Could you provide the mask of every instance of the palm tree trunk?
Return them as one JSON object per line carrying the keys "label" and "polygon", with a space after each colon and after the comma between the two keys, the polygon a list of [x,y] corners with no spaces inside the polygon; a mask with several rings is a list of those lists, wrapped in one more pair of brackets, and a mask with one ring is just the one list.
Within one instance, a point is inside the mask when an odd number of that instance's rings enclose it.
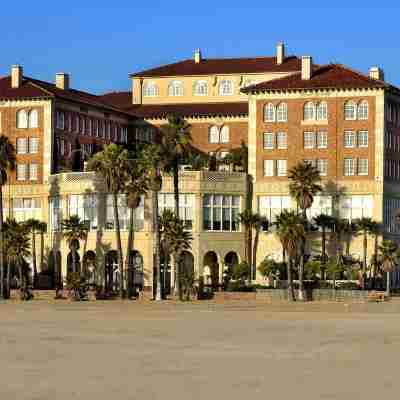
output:
{"label": "palm tree trunk", "polygon": [[366,278],[367,260],[367,233],[365,229],[364,233],[363,244],[363,269],[362,273],[363,277],[362,282],[362,289],[365,290],[366,286]]}
{"label": "palm tree trunk", "polygon": [[44,234],[43,230],[40,234],[40,241],[41,239],[40,248],[40,268],[41,272],[43,272],[44,264]]}
{"label": "palm tree trunk", "polygon": [[37,280],[37,272],[36,253],[36,241],[35,228],[32,228],[32,254],[33,272],[33,286],[34,290],[36,288]]}
{"label": "palm tree trunk", "polygon": [[160,257],[160,232],[159,228],[158,207],[158,191],[152,191],[152,201],[153,221],[154,245],[154,265],[156,272],[156,288],[155,301],[162,301],[161,280]]}
{"label": "palm tree trunk", "polygon": [[76,257],[76,251],[75,246],[72,246],[72,265],[73,273],[75,274],[77,272]]}
{"label": "palm tree trunk", "polygon": [[294,289],[293,285],[292,270],[292,257],[289,256],[287,264],[287,270],[288,290],[288,300],[291,301],[295,301]]}
{"label": "palm tree trunk", "polygon": [[7,260],[7,271],[6,284],[5,288],[6,294],[6,296],[10,296],[10,292],[11,272],[11,264],[9,260]]}
{"label": "palm tree trunk", "polygon": [[390,290],[391,280],[390,271],[387,271],[386,276],[386,296],[390,297],[390,292],[391,288]]}
{"label": "palm tree trunk", "polygon": [[129,222],[129,230],[127,246],[126,260],[125,262],[126,266],[126,270],[128,274],[128,287],[127,287],[129,292],[131,291],[133,284],[129,277],[130,277],[135,273],[134,269],[132,272],[133,267],[132,262],[133,262],[132,257],[133,246],[134,240],[134,232],[135,214],[135,210],[132,206],[130,209]]}
{"label": "palm tree trunk", "polygon": [[88,237],[88,233],[86,233],[84,241],[83,249],[82,253],[82,267],[81,274],[85,279],[85,281],[88,274],[87,273],[87,261],[85,256],[86,256],[87,245]]}
{"label": "palm tree trunk", "polygon": [[249,281],[250,284],[252,280],[253,271],[252,270],[252,230],[251,226],[248,230],[248,237],[247,241],[248,253],[248,258],[247,262],[250,270]]}
{"label": "palm tree trunk", "polygon": [[[178,164],[179,163],[175,162],[173,172],[174,197],[175,203],[175,214],[179,219],[179,171]],[[176,282],[176,291],[178,295],[180,300],[183,300],[182,291],[181,279],[180,262],[179,255],[175,253],[174,262]],[[166,272],[166,267],[164,267],[164,275]]]}
{"label": "palm tree trunk", "polygon": [[117,243],[118,259],[119,268],[120,272],[120,297],[123,298],[124,296],[124,286],[123,261],[122,246],[121,242],[120,225],[118,211],[118,195],[115,191],[112,196],[113,196],[114,219],[116,239]]}
{"label": "palm tree trunk", "polygon": [[[306,240],[305,238],[301,240],[300,249],[300,254],[299,271],[298,269],[299,275],[299,292],[298,297],[300,301],[304,301],[304,289],[303,278],[304,272],[305,252]],[[307,216],[306,211],[304,208],[302,211],[302,216],[303,214],[304,221],[307,221]]]}
{"label": "palm tree trunk", "polygon": [[252,265],[253,273],[253,279],[256,279],[256,268],[257,252],[258,248],[260,231],[260,227],[258,225],[256,228],[254,240],[253,249],[252,261],[253,267]]}
{"label": "palm tree trunk", "polygon": [[4,262],[3,243],[3,200],[2,189],[2,185],[0,185],[0,299],[7,297],[5,296],[4,287]]}

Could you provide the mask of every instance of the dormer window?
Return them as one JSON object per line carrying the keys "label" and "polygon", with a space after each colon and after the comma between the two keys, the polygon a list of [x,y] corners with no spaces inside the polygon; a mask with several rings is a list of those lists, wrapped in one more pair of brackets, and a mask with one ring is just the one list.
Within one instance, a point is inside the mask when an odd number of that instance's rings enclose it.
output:
{"label": "dormer window", "polygon": [[228,80],[222,80],[219,85],[219,95],[222,96],[228,96],[233,95],[233,85],[232,81]]}
{"label": "dormer window", "polygon": [[169,84],[168,91],[168,95],[171,96],[183,96],[184,94],[184,90],[183,83],[180,81],[173,81]]}

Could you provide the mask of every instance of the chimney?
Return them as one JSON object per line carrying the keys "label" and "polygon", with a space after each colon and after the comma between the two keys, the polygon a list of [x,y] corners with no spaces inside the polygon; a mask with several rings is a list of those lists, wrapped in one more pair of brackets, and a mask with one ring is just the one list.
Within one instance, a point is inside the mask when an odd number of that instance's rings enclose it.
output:
{"label": "chimney", "polygon": [[276,54],[277,64],[280,65],[284,62],[285,58],[285,47],[283,42],[278,42],[276,50]]}
{"label": "chimney", "polygon": [[301,75],[302,80],[310,80],[312,76],[312,57],[310,56],[302,56]]}
{"label": "chimney", "polygon": [[69,74],[65,73],[57,73],[56,76],[56,87],[63,90],[69,90],[70,86],[70,78]]}
{"label": "chimney", "polygon": [[372,79],[384,81],[384,73],[382,69],[378,67],[371,67],[369,71],[369,77]]}
{"label": "chimney", "polygon": [[194,55],[194,60],[196,64],[200,63],[202,59],[201,51],[200,49],[196,49]]}
{"label": "chimney", "polygon": [[22,66],[17,65],[13,65],[11,69],[11,87],[14,88],[18,88],[21,86],[23,75],[23,70]]}

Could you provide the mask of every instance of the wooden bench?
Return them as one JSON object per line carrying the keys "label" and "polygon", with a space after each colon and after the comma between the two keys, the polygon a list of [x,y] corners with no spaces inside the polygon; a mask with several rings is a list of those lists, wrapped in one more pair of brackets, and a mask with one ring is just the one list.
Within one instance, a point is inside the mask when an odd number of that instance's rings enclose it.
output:
{"label": "wooden bench", "polygon": [[380,292],[375,291],[368,293],[368,301],[380,302],[384,302],[386,299],[386,295],[384,292]]}

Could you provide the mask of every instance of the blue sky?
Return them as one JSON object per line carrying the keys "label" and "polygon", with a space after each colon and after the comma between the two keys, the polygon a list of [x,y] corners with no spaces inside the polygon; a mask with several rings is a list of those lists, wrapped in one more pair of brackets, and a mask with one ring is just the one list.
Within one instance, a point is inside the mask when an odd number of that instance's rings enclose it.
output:
{"label": "blue sky", "polygon": [[205,57],[228,57],[274,55],[276,42],[281,40],[285,42],[290,53],[300,55],[312,55],[317,63],[340,62],[362,71],[367,71],[370,66],[377,65],[384,68],[386,79],[400,86],[399,50],[400,36],[400,6],[398,1],[382,1],[378,9],[376,1],[307,1],[308,7],[302,7],[300,1],[273,2],[254,0],[242,2],[222,0],[182,1],[175,0],[138,2],[134,0],[98,1],[89,0],[56,2],[48,0],[34,1],[22,0],[19,7],[15,2],[4,2],[1,7],[0,24],[0,75],[8,74],[10,65],[17,63],[24,65],[24,74],[46,80],[53,80],[56,72],[71,72],[73,87],[100,93],[112,90],[125,90],[129,88],[128,74],[142,69],[191,57],[195,48],[200,47]]}

